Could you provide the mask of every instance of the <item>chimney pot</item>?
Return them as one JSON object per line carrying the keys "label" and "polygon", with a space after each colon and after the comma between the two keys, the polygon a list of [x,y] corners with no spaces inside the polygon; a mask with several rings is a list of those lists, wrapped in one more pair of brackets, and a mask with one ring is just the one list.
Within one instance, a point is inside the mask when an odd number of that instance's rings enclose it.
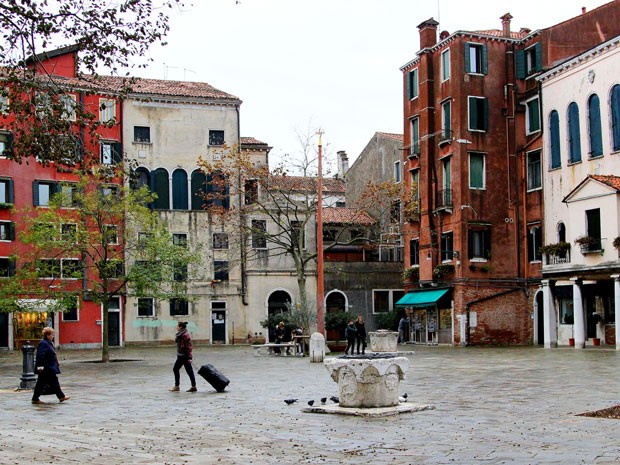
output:
{"label": "chimney pot", "polygon": [[417,26],[419,30],[420,38],[420,48],[423,49],[428,48],[434,46],[437,42],[437,26],[440,24],[432,18],[428,19]]}
{"label": "chimney pot", "polygon": [[511,19],[513,19],[513,16],[509,13],[507,13],[500,17],[501,21],[502,19],[502,24],[503,36],[506,37],[510,37],[511,31]]}

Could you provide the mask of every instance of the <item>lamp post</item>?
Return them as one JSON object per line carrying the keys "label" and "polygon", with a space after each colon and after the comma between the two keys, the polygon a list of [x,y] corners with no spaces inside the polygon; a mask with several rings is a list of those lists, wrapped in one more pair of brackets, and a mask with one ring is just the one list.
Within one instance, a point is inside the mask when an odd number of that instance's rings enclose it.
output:
{"label": "lamp post", "polygon": [[324,267],[323,244],[323,239],[322,232],[323,228],[322,209],[322,190],[323,186],[322,165],[322,136],[323,132],[320,128],[318,132],[319,137],[318,146],[318,172],[317,187],[318,191],[317,206],[317,213],[316,217],[317,225],[316,229],[317,231],[317,331],[325,336],[324,296]]}

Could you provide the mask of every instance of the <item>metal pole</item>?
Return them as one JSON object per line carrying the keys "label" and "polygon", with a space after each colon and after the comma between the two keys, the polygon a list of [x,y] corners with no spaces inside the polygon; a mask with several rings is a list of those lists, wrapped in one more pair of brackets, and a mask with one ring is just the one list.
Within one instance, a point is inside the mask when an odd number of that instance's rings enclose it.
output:
{"label": "metal pole", "polygon": [[316,229],[317,241],[317,331],[325,337],[324,295],[324,267],[323,238],[322,234],[323,228],[322,210],[323,206],[322,199],[323,180],[322,169],[322,137],[323,131],[319,129],[318,133],[319,137],[318,146],[318,178],[317,187],[318,191],[317,208],[317,225]]}
{"label": "metal pole", "polygon": [[31,389],[36,385],[37,377],[34,372],[34,353],[35,347],[31,345],[30,341],[26,341],[22,348],[23,356],[23,372],[20,378],[21,382],[19,388],[20,390]]}

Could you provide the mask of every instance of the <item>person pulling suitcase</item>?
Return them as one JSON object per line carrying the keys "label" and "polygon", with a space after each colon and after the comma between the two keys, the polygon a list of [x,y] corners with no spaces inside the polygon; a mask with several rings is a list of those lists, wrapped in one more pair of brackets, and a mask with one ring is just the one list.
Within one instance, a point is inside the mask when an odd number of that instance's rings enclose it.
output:
{"label": "person pulling suitcase", "polygon": [[169,391],[176,392],[180,391],[180,367],[184,367],[190,379],[191,386],[186,392],[196,392],[197,390],[195,377],[192,365],[192,346],[191,337],[187,330],[187,322],[178,322],[176,329],[178,330],[175,339],[177,347],[177,358],[173,367],[173,371],[175,380],[175,385]]}

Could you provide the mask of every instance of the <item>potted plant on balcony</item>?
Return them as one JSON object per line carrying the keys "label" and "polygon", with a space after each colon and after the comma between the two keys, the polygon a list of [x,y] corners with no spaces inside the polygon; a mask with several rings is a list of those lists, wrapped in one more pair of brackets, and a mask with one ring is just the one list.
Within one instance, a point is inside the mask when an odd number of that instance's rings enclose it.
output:
{"label": "potted plant on balcony", "polygon": [[568,242],[561,241],[557,243],[547,244],[540,247],[539,252],[542,254],[546,254],[552,256],[565,257],[567,252],[569,251],[571,246]]}
{"label": "potted plant on balcony", "polygon": [[418,265],[414,265],[409,268],[405,269],[402,274],[403,281],[408,282],[414,282],[419,280],[419,267]]}
{"label": "potted plant on balcony", "polygon": [[579,236],[574,242],[579,245],[582,253],[588,253],[586,252],[596,251],[600,250],[600,239],[590,236]]}
{"label": "potted plant on balcony", "polygon": [[440,279],[444,276],[450,273],[454,272],[455,268],[454,265],[447,263],[443,264],[442,262],[442,264],[438,264],[433,270],[433,276],[438,279]]}

